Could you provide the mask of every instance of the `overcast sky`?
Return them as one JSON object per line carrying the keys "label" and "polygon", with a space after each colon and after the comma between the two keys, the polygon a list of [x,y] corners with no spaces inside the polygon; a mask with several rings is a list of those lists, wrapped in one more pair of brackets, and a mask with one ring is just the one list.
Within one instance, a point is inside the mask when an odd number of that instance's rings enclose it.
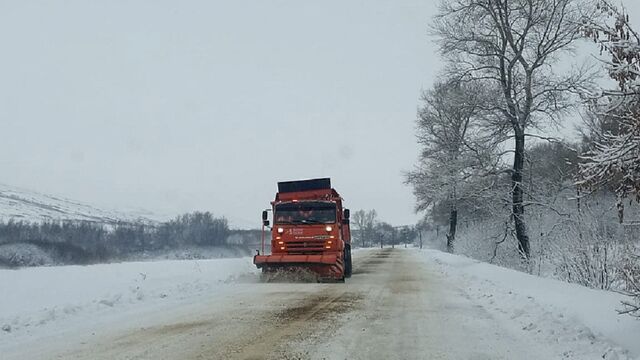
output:
{"label": "overcast sky", "polygon": [[440,66],[435,47],[427,36],[427,25],[435,10],[434,0],[350,1],[150,1],[22,1],[4,2],[0,14],[0,43],[3,47],[0,59],[0,182],[114,208],[142,208],[168,215],[203,209],[229,217],[234,227],[259,226],[260,213],[274,197],[277,181],[329,176],[352,210],[376,208],[382,219],[397,224],[415,223],[412,190],[403,184],[403,172],[412,168],[419,150],[414,137],[414,121],[420,90],[431,85]]}

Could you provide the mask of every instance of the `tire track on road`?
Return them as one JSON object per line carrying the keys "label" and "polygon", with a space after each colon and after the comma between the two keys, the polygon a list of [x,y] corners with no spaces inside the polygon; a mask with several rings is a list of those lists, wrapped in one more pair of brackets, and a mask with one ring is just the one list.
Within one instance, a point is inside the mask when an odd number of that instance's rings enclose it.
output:
{"label": "tire track on road", "polygon": [[[232,344],[221,353],[218,358],[233,359],[307,359],[311,355],[294,345],[304,343],[308,344],[326,340],[334,335],[333,330],[343,325],[345,321],[344,314],[355,311],[364,306],[365,294],[358,286],[357,281],[348,280],[346,284],[336,284],[326,285],[325,289],[311,295],[296,304],[273,315],[273,327],[264,329],[253,337],[250,343],[240,343]],[[388,263],[391,249],[385,249],[369,255],[354,263],[354,277],[371,272],[382,264]],[[197,356],[197,360],[204,360],[210,358]]]}
{"label": "tire track on road", "polygon": [[[273,327],[262,329],[260,333],[249,339],[244,339],[250,343],[231,345],[220,353],[217,358],[234,359],[295,359],[305,355],[296,349],[291,349],[288,345],[293,341],[302,341],[312,339],[321,339],[335,327],[340,324],[339,319],[340,315],[353,310],[363,297],[342,290],[330,289],[328,295],[324,292],[312,296],[297,304],[278,313],[273,316]],[[207,359],[202,356],[197,359]]]}

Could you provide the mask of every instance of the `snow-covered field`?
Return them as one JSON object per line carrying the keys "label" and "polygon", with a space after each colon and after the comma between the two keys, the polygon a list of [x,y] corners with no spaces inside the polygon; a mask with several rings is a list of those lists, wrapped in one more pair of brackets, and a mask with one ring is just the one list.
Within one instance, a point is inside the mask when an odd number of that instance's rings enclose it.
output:
{"label": "snow-covered field", "polygon": [[118,322],[122,314],[135,314],[188,302],[198,301],[203,296],[211,296],[242,275],[253,274],[257,271],[250,258],[231,259],[145,262],[135,262],[81,266],[40,267],[15,270],[0,270],[0,341],[0,349],[14,344],[32,341],[58,333],[61,329],[72,330],[97,322]]}
{"label": "snow-covered field", "polygon": [[[0,348],[0,353],[12,358],[49,358],[47,354],[79,351],[76,358],[128,358],[129,352],[146,355],[159,342],[168,347],[163,358],[171,358],[171,350],[180,353],[192,344],[216,344],[235,354],[247,353],[238,343],[229,344],[235,333],[252,333],[251,347],[267,350],[274,329],[279,336],[291,336],[300,332],[310,335],[302,342],[291,340],[296,352],[303,346],[306,352],[301,358],[320,358],[322,354],[334,354],[332,358],[343,358],[351,351],[358,351],[358,358],[370,353],[374,344],[391,343],[403,348],[409,358],[428,358],[425,348],[442,347],[437,358],[456,359],[482,351],[496,356],[479,358],[539,358],[543,354],[555,359],[640,359],[640,321],[616,314],[622,295],[541,278],[433,250],[404,249],[388,250],[364,249],[355,254],[354,276],[344,284],[260,284],[251,258],[208,260],[144,262],[86,266],[43,267],[0,271]],[[123,341],[130,336],[140,338],[139,342]],[[425,343],[410,347],[416,337]],[[397,329],[415,332],[410,337]],[[458,340],[466,338],[470,344],[458,344]],[[329,333],[312,335],[323,329]]]}

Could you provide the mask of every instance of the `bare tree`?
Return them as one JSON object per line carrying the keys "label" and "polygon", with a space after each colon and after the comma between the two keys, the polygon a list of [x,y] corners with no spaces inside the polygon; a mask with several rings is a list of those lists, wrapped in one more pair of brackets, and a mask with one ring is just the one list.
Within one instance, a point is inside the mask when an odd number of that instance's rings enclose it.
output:
{"label": "bare tree", "polygon": [[486,104],[485,109],[495,113],[488,123],[498,132],[507,131],[514,140],[513,165],[511,169],[511,191],[512,217],[521,255],[528,259],[530,255],[530,244],[524,214],[524,204],[523,171],[525,163],[525,140],[533,129],[541,129],[548,123],[559,123],[562,118],[575,103],[570,95],[587,85],[589,78],[588,70],[582,66],[571,72],[555,66],[563,53],[572,51],[574,42],[581,37],[579,31],[586,7],[585,1],[573,0],[453,0],[442,2],[433,30],[438,37],[441,51],[449,61],[448,72],[462,80],[479,83],[496,90],[496,100]]}
{"label": "bare tree", "polygon": [[485,101],[483,90],[472,84],[453,82],[436,83],[433,90],[424,92],[422,98],[423,104],[418,113],[418,140],[422,147],[421,159],[416,169],[407,174],[406,181],[413,186],[417,202],[416,211],[431,211],[443,205],[448,208],[448,218],[449,230],[447,234],[447,251],[453,252],[460,207],[472,207],[473,201],[482,196],[484,188],[491,187],[490,181],[485,177],[493,172],[500,158],[493,152],[497,147],[496,138],[487,138],[480,127],[478,119],[481,114],[481,104]]}
{"label": "bare tree", "polygon": [[377,210],[373,209],[366,212],[364,220],[364,231],[365,241],[370,241],[373,243],[374,232],[378,222],[378,216],[376,211]]}
{"label": "bare tree", "polygon": [[367,242],[371,242],[372,241],[371,237],[377,221],[377,214],[375,210],[371,210],[367,211],[363,210],[355,211],[351,217],[351,223],[355,229],[354,234],[356,238],[356,241],[359,240],[362,247],[366,247]]}
{"label": "bare tree", "polygon": [[359,240],[361,243],[361,247],[365,247],[365,239],[364,235],[365,221],[366,212],[363,210],[359,210],[354,212],[351,216],[351,225],[353,228],[353,234],[356,241]]}
{"label": "bare tree", "polygon": [[391,244],[393,248],[395,244],[396,229],[391,225],[385,222],[378,222],[373,230],[373,232],[378,240],[382,249],[385,244]]}

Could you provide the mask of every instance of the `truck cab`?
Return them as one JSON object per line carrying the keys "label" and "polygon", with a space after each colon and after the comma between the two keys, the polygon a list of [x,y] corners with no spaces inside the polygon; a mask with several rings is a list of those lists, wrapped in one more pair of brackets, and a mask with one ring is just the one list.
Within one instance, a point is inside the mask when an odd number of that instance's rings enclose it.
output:
{"label": "truck cab", "polygon": [[[255,255],[254,263],[265,272],[287,269],[306,268],[316,273],[321,279],[342,280],[351,275],[351,247],[349,221],[349,210],[343,208],[341,196],[331,187],[330,178],[302,180],[278,183],[278,191],[272,204],[273,224],[271,231],[271,255]],[[266,210],[263,214],[263,225],[269,226],[268,213]]]}

